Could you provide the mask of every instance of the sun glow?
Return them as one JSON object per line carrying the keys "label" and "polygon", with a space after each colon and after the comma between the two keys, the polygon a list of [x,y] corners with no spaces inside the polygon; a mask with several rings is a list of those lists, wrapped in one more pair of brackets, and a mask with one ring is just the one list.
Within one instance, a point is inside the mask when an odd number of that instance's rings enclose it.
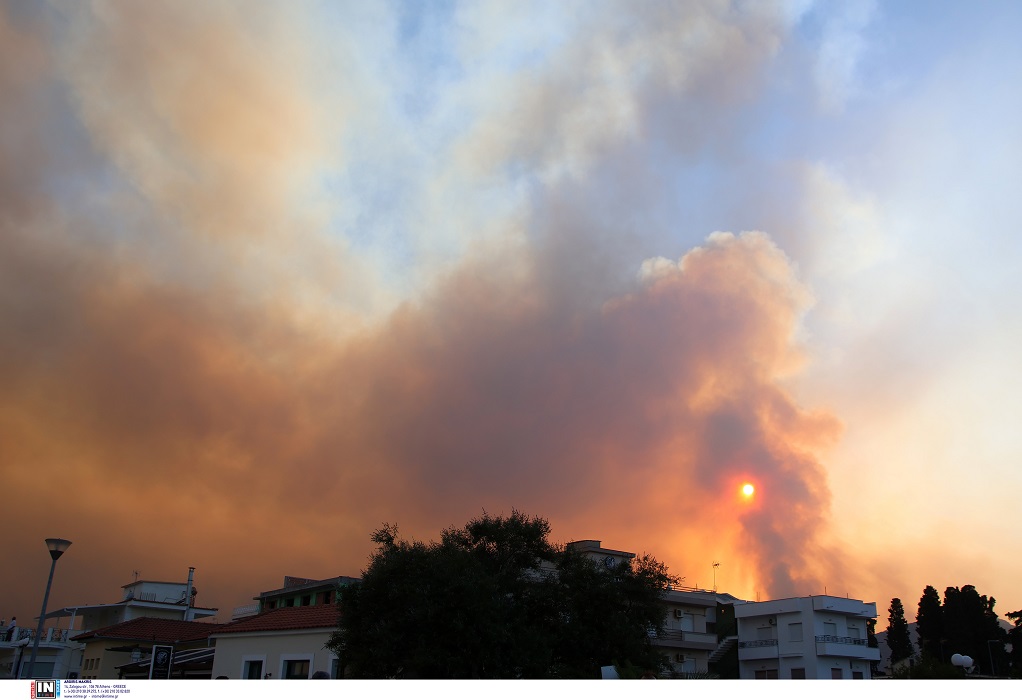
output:
{"label": "sun glow", "polygon": [[755,492],[755,487],[750,483],[745,483],[741,489],[743,496],[747,498],[751,498]]}

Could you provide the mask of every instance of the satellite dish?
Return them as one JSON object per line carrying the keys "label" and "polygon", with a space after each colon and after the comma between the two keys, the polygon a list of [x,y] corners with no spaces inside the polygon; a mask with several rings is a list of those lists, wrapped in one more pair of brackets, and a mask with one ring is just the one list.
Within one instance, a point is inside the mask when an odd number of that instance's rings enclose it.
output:
{"label": "satellite dish", "polygon": [[974,661],[971,657],[959,654],[952,654],[951,661],[952,665],[967,668],[974,666]]}

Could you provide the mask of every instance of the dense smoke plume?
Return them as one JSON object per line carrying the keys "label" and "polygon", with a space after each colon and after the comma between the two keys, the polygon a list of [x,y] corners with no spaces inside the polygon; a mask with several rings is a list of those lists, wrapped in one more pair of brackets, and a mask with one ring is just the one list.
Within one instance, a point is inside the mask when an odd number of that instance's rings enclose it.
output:
{"label": "dense smoke plume", "polygon": [[[134,569],[166,581],[196,565],[201,603],[228,608],[278,584],[281,575],[357,575],[369,550],[368,534],[386,520],[423,539],[481,512],[518,509],[550,518],[556,539],[600,538],[610,547],[654,553],[690,584],[710,585],[710,561],[725,560],[728,588],[749,597],[817,593],[840,568],[827,543],[829,492],[822,457],[840,432],[835,417],[800,406],[785,385],[806,362],[800,339],[813,296],[768,233],[698,233],[699,245],[656,249],[678,224],[641,215],[659,195],[652,143],[683,160],[704,141],[722,144],[712,120],[755,88],[758,62],[769,60],[784,32],[783,16],[744,16],[714,2],[626,23],[619,7],[600,7],[547,61],[529,74],[483,67],[478,82],[452,87],[452,103],[473,107],[474,121],[461,129],[428,131],[442,153],[399,156],[400,129],[387,147],[383,132],[400,120],[384,90],[361,74],[354,25],[327,71],[302,38],[314,26],[244,3],[116,4],[45,10],[17,5],[0,9],[0,472],[5,495],[4,553],[26,576],[3,590],[21,618],[32,614],[41,539],[52,535],[73,539],[52,603],[110,602]],[[376,193],[408,209],[399,218],[383,204],[376,213],[405,233],[401,247],[369,222],[373,209],[356,196],[373,183],[365,166],[373,144],[379,144],[381,181],[411,162],[405,181]],[[479,38],[500,27],[478,9],[465,11]],[[737,495],[745,480],[758,488],[751,502]],[[465,60],[485,46],[466,41]]]}

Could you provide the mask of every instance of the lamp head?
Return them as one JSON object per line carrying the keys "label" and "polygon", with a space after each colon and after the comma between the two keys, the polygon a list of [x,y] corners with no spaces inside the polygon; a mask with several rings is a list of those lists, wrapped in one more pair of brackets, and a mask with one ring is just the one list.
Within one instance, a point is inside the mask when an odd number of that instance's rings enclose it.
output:
{"label": "lamp head", "polygon": [[67,550],[72,543],[71,541],[59,538],[47,538],[45,541],[50,553],[51,558],[55,561]]}

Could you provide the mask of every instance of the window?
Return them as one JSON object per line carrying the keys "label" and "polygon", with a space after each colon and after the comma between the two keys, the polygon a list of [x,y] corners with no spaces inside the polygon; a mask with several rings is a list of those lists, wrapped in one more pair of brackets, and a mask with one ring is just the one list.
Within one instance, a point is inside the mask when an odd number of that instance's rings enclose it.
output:
{"label": "window", "polygon": [[283,678],[288,679],[305,679],[309,678],[310,662],[308,659],[293,659],[284,661],[284,667]]}
{"label": "window", "polygon": [[681,630],[690,632],[694,631],[694,616],[689,613],[683,613],[681,620]]}
{"label": "window", "polygon": [[803,640],[802,623],[790,623],[788,626],[788,639],[792,642],[802,642]]}
{"label": "window", "polygon": [[806,679],[806,675],[805,668],[791,668],[791,679]]}
{"label": "window", "polygon": [[836,623],[832,622],[825,622],[823,626],[824,630],[824,634],[830,636],[837,636],[837,627]]}
{"label": "window", "polygon": [[336,679],[340,677],[339,675],[340,671],[339,666],[339,658],[332,658],[330,665],[330,676],[332,679]]}
{"label": "window", "polygon": [[852,671],[852,679],[864,679],[864,673],[861,671]]}
{"label": "window", "polygon": [[862,634],[861,629],[853,625],[848,625],[848,636],[853,639],[860,640],[862,639]]}
{"label": "window", "polygon": [[763,669],[755,671],[755,679],[778,679],[779,677],[777,669]]}
{"label": "window", "polygon": [[263,676],[263,663],[262,659],[246,660],[243,665],[243,678],[248,679],[261,679]]}
{"label": "window", "polygon": [[[32,670],[33,677],[37,679],[46,679],[53,678],[54,661],[43,661],[37,659]],[[23,669],[27,670],[28,666],[23,662]]]}
{"label": "window", "polygon": [[301,599],[300,606],[309,606],[311,603],[311,596],[309,595],[305,595],[301,597]]}
{"label": "window", "polygon": [[766,627],[761,627],[757,628],[757,640],[768,640],[773,638],[773,628],[768,626]]}
{"label": "window", "polygon": [[831,668],[831,679],[843,679],[843,672],[841,668]]}

